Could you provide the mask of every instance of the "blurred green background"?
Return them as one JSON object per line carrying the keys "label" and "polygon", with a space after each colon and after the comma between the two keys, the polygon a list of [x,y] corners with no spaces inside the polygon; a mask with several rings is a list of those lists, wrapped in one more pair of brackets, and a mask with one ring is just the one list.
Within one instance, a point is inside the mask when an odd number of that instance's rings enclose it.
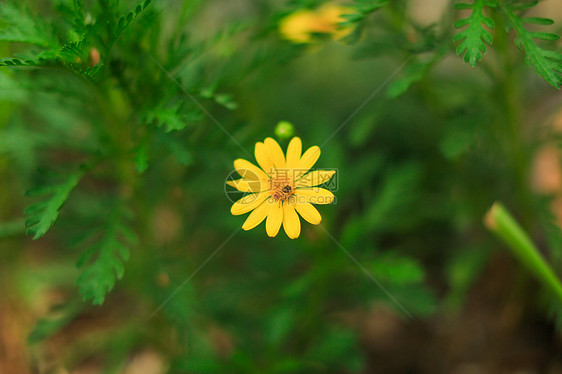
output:
{"label": "blurred green background", "polygon": [[[157,0],[136,2],[121,0],[30,0],[0,2],[0,278],[0,373],[549,373],[562,373],[562,303],[523,258],[518,260],[481,222],[494,201],[503,201],[556,275],[562,273],[562,176],[559,147],[562,124],[561,93],[527,65],[512,39],[532,34],[517,28],[519,17],[551,17],[556,23],[537,21],[528,30],[559,32],[562,10],[558,0],[545,0],[534,6],[527,1],[477,2],[494,21],[493,44],[473,69],[458,56],[455,21],[470,16],[471,9],[453,9],[453,1],[360,0],[342,3],[337,21],[317,15],[330,3],[318,0],[267,1],[251,0]],[[304,222],[300,238],[267,237],[263,224],[249,232],[237,231],[245,217],[230,215],[230,189],[224,183],[238,157],[253,160],[254,143],[273,135],[285,149],[289,139],[275,136],[277,122],[290,121],[305,147],[320,145],[323,152],[316,166],[338,170],[337,204],[319,206],[325,230]],[[301,12],[311,17],[291,28],[308,30],[309,42],[298,43],[279,26]],[[544,51],[560,51],[558,40],[537,41]]]}

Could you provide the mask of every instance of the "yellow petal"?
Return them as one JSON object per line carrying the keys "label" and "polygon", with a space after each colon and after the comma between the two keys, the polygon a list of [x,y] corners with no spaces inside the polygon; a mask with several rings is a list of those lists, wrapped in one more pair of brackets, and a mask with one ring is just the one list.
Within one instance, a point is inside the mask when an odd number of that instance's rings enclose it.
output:
{"label": "yellow petal", "polygon": [[297,188],[295,191],[295,197],[294,202],[298,204],[308,202],[314,204],[329,204],[333,202],[335,198],[332,192],[326,189],[315,187],[313,188]]}
{"label": "yellow petal", "polygon": [[250,162],[246,160],[242,159],[238,159],[234,161],[234,167],[239,174],[245,179],[254,180],[262,179],[266,180],[270,178],[265,172]]}
{"label": "yellow petal", "polygon": [[258,207],[253,210],[247,218],[242,227],[245,231],[252,229],[261,223],[266,217],[270,207],[267,201],[263,201]]}
{"label": "yellow petal", "polygon": [[302,150],[302,143],[300,137],[294,137],[290,142],[287,149],[286,164],[287,168],[290,169],[296,168],[300,159]]}
{"label": "yellow petal", "polygon": [[258,163],[262,170],[266,172],[267,174],[272,175],[273,171],[273,163],[270,158],[267,151],[266,147],[264,143],[258,142],[255,147],[255,156]]}
{"label": "yellow petal", "polygon": [[273,164],[276,169],[285,169],[286,167],[285,157],[281,148],[277,142],[273,139],[268,137],[264,140],[264,144],[268,155]]}
{"label": "yellow petal", "polygon": [[240,215],[248,212],[254,209],[260,205],[264,200],[270,196],[269,192],[259,192],[261,193],[250,194],[243,197],[233,204],[231,208],[231,214],[236,215]]}
{"label": "yellow petal", "polygon": [[297,238],[300,234],[301,226],[299,217],[294,208],[293,204],[285,203],[283,206],[283,226],[285,231],[289,238],[293,239]]}
{"label": "yellow petal", "polygon": [[320,156],[321,152],[319,146],[312,146],[304,153],[300,159],[294,172],[295,176],[295,180],[296,180],[303,176],[316,162]]}
{"label": "yellow petal", "polygon": [[282,19],[279,28],[282,37],[296,43],[306,43],[311,42],[311,38],[310,34],[312,26],[313,25],[318,22],[318,16],[313,12],[306,10],[300,10],[289,15]]}
{"label": "yellow petal", "polygon": [[266,230],[269,237],[275,237],[279,231],[281,224],[283,220],[283,210],[280,202],[272,202],[269,206],[267,218],[266,223]]}
{"label": "yellow petal", "polygon": [[308,222],[315,225],[319,224],[321,222],[322,218],[320,214],[316,208],[312,204],[308,203],[298,203],[294,205],[297,212]]}
{"label": "yellow petal", "polygon": [[326,182],[331,179],[335,172],[334,170],[316,170],[305,175],[300,179],[296,183],[296,187],[312,187],[320,185]]}
{"label": "yellow petal", "polygon": [[236,180],[228,181],[226,183],[240,191],[245,192],[257,192],[264,191],[268,189],[268,185],[267,181],[261,180],[253,180],[240,179]]}

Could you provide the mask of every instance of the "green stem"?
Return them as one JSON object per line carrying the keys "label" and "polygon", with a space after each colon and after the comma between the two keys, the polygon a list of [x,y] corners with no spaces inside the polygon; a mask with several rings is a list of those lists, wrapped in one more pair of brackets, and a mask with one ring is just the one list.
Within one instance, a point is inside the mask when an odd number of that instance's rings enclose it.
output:
{"label": "green stem", "polygon": [[562,285],[559,279],[525,232],[514,219],[501,203],[496,202],[488,212],[485,217],[484,222],[486,227],[497,235],[508,247],[524,266],[526,266],[535,277],[554,292],[558,298],[562,301]]}
{"label": "green stem", "polygon": [[522,121],[523,115],[521,111],[522,104],[521,95],[521,90],[516,72],[514,60],[508,34],[504,32],[505,26],[504,22],[501,16],[497,16],[496,48],[499,50],[498,56],[502,59],[498,62],[504,74],[499,79],[498,95],[503,114],[503,133],[500,137],[499,141],[503,143],[507,158],[510,160],[513,170],[514,192],[525,218],[524,226],[529,228],[532,215],[533,217],[532,200],[528,186],[529,174],[529,161],[526,155],[528,148],[528,144],[525,140]]}

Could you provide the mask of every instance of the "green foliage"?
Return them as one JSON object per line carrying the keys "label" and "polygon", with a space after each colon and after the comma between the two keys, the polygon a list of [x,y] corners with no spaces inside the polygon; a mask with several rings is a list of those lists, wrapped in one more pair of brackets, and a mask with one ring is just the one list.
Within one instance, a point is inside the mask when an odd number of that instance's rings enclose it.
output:
{"label": "green foliage", "polygon": [[[125,372],[144,351],[156,356],[170,372],[225,373],[332,373],[369,371],[367,353],[381,354],[364,319],[381,307],[395,323],[387,325],[404,349],[416,351],[420,337],[417,325],[438,340],[433,321],[444,318],[453,325],[457,315],[488,313],[489,305],[477,309],[491,287],[510,297],[496,302],[529,311],[542,326],[560,318],[560,304],[549,294],[540,305],[535,290],[507,279],[487,287],[497,263],[511,271],[517,264],[496,259],[498,241],[482,228],[482,214],[498,196],[515,208],[523,226],[558,273],[562,263],[560,230],[549,206],[529,186],[534,155],[542,140],[542,118],[557,118],[549,105],[556,91],[534,83],[504,29],[512,29],[530,64],[550,83],[559,83],[559,53],[547,50],[556,36],[527,30],[527,25],[548,26],[552,21],[522,14],[533,2],[477,0],[455,6],[469,17],[454,23],[453,5],[441,19],[427,25],[410,17],[408,0],[357,0],[346,6],[343,25],[355,30],[346,40],[315,39],[307,46],[293,44],[279,35],[279,22],[287,13],[286,4],[253,0],[217,4],[200,0],[179,2],[122,0],[29,0],[25,9],[16,0],[0,4],[0,279],[27,321],[38,321],[29,338],[33,368],[44,367],[48,351],[57,356],[56,368],[72,372],[91,362],[105,372]],[[254,143],[276,133],[284,149],[293,134],[323,149],[317,167],[338,169],[337,204],[317,207],[323,218],[321,227],[303,222],[300,239],[267,238],[261,228],[246,232],[239,229],[240,217],[231,217],[223,184],[234,159],[252,154]],[[493,40],[495,50],[475,70],[450,61],[456,50],[474,67]],[[322,0],[293,0],[289,2],[292,15],[300,9],[322,9]],[[39,202],[31,205],[22,192],[31,187]],[[25,225],[35,240],[50,232],[40,243],[24,239]],[[67,170],[51,177],[45,170]],[[414,366],[389,372],[415,371]],[[459,368],[439,368],[432,371],[454,371]],[[87,165],[73,172],[68,166]]]}
{"label": "green foliage", "polygon": [[[536,44],[535,39],[539,39],[549,41],[558,40],[560,36],[552,33],[538,32],[532,32],[527,30],[523,24],[550,25],[554,24],[552,20],[545,18],[522,18],[514,12],[520,8],[509,4],[501,6],[508,18],[510,25],[516,33],[515,42],[519,49],[525,53],[525,61],[527,65],[534,68],[535,72],[553,87],[559,89],[562,84],[562,54],[558,52],[547,50],[542,48]],[[535,3],[523,3],[518,5],[529,7],[537,4]]]}
{"label": "green foliage", "polygon": [[388,253],[381,256],[374,261],[371,268],[373,273],[377,278],[377,279],[385,284],[400,285],[415,283],[419,283],[423,281],[425,277],[424,269],[414,259],[392,253]]}
{"label": "green foliage", "polygon": [[392,82],[389,86],[387,90],[387,96],[391,98],[395,98],[403,94],[414,84],[419,81],[423,79],[432,66],[435,60],[431,61],[416,61],[409,64],[404,70],[401,77]]}
{"label": "green foliage", "polygon": [[142,0],[137,3],[134,9],[130,11],[126,14],[121,16],[117,21],[117,26],[114,31],[114,35],[113,36],[116,40],[120,35],[135,19],[138,16],[151,4],[151,0]]}
{"label": "green foliage", "polygon": [[388,0],[354,0],[352,6],[357,12],[349,14],[344,14],[343,17],[347,20],[341,24],[343,25],[350,25],[361,21],[365,19],[369,15],[374,12],[382,8],[388,4]]}
{"label": "green foliage", "polygon": [[80,292],[85,301],[91,300],[95,306],[103,304],[106,296],[113,288],[117,280],[122,278],[124,274],[124,262],[128,260],[130,253],[127,245],[136,244],[138,241],[137,237],[128,227],[124,221],[130,216],[130,213],[123,211],[117,210],[108,217],[106,223],[96,231],[94,231],[90,234],[100,236],[99,240],[93,245],[82,255],[76,266],[82,271],[77,281]]}
{"label": "green foliage", "polygon": [[39,343],[49,338],[66,326],[84,309],[84,304],[77,302],[72,302],[68,304],[58,308],[52,311],[52,315],[47,318],[39,320],[33,330],[29,333],[28,340],[29,345]]}
{"label": "green foliage", "polygon": [[408,210],[417,198],[416,193],[417,188],[421,175],[419,165],[413,164],[409,164],[398,167],[389,172],[376,195],[375,199],[370,202],[365,213],[366,224],[368,229],[373,230],[386,230],[394,228],[401,225],[404,221],[400,219],[394,220],[389,217],[398,217],[402,214],[407,214]]}
{"label": "green foliage", "polygon": [[538,249],[528,236],[505,208],[499,203],[495,203],[487,214],[485,220],[486,226],[502,240],[523,265],[527,267],[532,274],[539,280],[562,302],[562,281],[557,276],[550,265],[546,261]]}
{"label": "green foliage", "polygon": [[27,43],[45,47],[51,46],[56,41],[52,35],[50,30],[48,24],[44,22],[42,18],[34,17],[15,3],[9,2],[0,4],[0,41]]}
{"label": "green foliage", "polygon": [[27,218],[25,222],[27,229],[27,234],[32,235],[35,240],[45,235],[58,218],[60,210],[65,203],[72,191],[77,185],[84,174],[84,170],[80,170],[73,173],[61,184],[44,186],[27,191],[26,195],[31,197],[36,196],[41,196],[46,197],[46,200],[29,206],[25,211]]}
{"label": "green foliage", "polygon": [[485,16],[483,11],[485,7],[493,7],[498,6],[496,2],[484,0],[475,0],[474,4],[464,3],[455,4],[455,9],[471,9],[472,13],[469,17],[455,22],[455,28],[462,28],[468,26],[463,30],[456,34],[453,39],[454,42],[461,42],[458,46],[456,52],[458,56],[464,54],[463,60],[473,66],[480,60],[486,51],[486,43],[491,45],[493,42],[492,34],[482,26],[492,29],[496,26],[494,22],[491,18]]}
{"label": "green foliage", "polygon": [[151,109],[147,111],[145,121],[150,124],[154,123],[159,127],[164,127],[166,132],[169,132],[182,130],[188,125],[190,121],[194,121],[201,120],[201,114],[196,112],[191,112],[191,118],[188,118],[180,113],[181,103],[178,103],[173,106],[164,108],[160,107],[151,108]]}

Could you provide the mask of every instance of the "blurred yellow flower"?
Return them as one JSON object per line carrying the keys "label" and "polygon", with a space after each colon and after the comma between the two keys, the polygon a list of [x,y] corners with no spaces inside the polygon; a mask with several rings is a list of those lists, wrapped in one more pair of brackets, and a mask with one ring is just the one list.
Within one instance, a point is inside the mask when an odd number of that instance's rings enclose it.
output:
{"label": "blurred yellow flower", "polygon": [[249,230],[259,225],[265,219],[267,235],[271,237],[276,236],[282,224],[289,238],[294,239],[300,235],[301,227],[299,214],[307,221],[312,224],[319,224],[322,216],[312,204],[328,204],[333,202],[334,197],[333,193],[326,189],[317,187],[331,179],[336,170],[321,170],[309,171],[320,157],[320,148],[316,146],[311,147],[301,155],[302,145],[300,138],[294,137],[290,142],[287,149],[287,158],[278,143],[273,138],[267,138],[262,142],[255,143],[255,156],[259,167],[244,159],[238,159],[234,161],[234,167],[243,178],[226,182],[240,191],[250,193],[233,204],[230,211],[234,215],[239,215],[251,212],[242,226],[243,230]]}
{"label": "blurred yellow flower", "polygon": [[315,10],[300,10],[292,13],[281,20],[279,27],[282,37],[295,43],[309,43],[313,42],[313,34],[317,33],[330,35],[334,40],[338,40],[350,34],[355,27],[349,26],[342,27],[339,23],[345,21],[344,14],[350,14],[354,12],[351,8],[344,7],[334,4],[326,4]]}

